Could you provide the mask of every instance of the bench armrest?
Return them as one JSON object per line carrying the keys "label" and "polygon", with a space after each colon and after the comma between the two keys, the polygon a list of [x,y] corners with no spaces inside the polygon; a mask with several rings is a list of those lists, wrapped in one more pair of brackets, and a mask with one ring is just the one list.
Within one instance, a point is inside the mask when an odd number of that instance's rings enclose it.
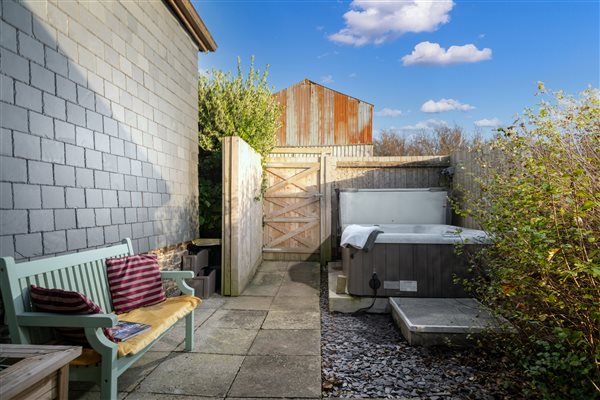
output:
{"label": "bench armrest", "polygon": [[75,315],[70,315],[39,312],[26,312],[17,315],[18,324],[22,326],[45,327],[63,327],[86,328],[94,328],[111,327],[115,326],[118,322],[116,314],[97,314]]}
{"label": "bench armrest", "polygon": [[186,284],[185,279],[189,279],[194,277],[193,271],[161,271],[160,274],[161,279],[165,280],[166,279],[171,279],[175,281],[182,293],[189,295],[194,295],[195,291],[194,289]]}
{"label": "bench armrest", "polygon": [[160,271],[161,280],[162,279],[172,279],[183,278],[185,279],[194,277],[194,272],[192,271]]}

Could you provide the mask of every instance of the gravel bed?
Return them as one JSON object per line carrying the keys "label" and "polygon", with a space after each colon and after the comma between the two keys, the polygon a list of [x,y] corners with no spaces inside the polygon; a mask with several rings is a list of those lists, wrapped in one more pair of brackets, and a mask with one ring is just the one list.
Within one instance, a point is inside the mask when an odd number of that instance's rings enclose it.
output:
{"label": "gravel bed", "polygon": [[505,389],[503,384],[510,373],[500,361],[476,349],[460,350],[439,347],[435,348],[410,347],[396,327],[390,315],[363,314],[355,315],[328,312],[327,272],[321,271],[321,329],[323,397],[350,398],[373,398],[444,399],[511,399],[518,398]]}

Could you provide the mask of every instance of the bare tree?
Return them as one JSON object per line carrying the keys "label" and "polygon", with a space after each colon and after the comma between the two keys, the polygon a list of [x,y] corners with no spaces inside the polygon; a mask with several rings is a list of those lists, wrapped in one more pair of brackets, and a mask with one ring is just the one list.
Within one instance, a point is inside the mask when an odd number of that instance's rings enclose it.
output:
{"label": "bare tree", "polygon": [[[389,128],[382,131],[379,138],[373,140],[374,148],[374,154],[377,156],[410,156],[433,155],[445,155],[450,154],[462,147],[469,145],[471,141],[465,137],[462,127],[456,125],[452,127],[444,126],[435,127],[432,131],[421,130],[408,136],[403,135],[396,129]],[[477,138],[481,138],[478,134]]]}

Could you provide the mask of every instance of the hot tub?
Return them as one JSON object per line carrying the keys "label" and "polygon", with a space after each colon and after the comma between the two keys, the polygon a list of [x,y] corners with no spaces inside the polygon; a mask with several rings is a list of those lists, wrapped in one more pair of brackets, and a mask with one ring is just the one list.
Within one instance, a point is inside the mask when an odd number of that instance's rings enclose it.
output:
{"label": "hot tub", "polygon": [[[343,229],[351,224],[368,226],[377,225],[379,230],[384,231],[376,239],[374,247],[368,252],[349,247],[342,249],[343,268],[348,278],[347,290],[349,294],[361,296],[371,296],[375,294],[369,286],[369,281],[375,272],[382,284],[375,295],[386,297],[465,297],[466,295],[460,280],[470,278],[468,256],[490,240],[484,231],[447,225],[447,192],[437,189],[379,189],[340,191],[340,222]],[[463,244],[461,254],[456,253],[456,244]],[[371,218],[373,222],[367,223],[365,218]]]}

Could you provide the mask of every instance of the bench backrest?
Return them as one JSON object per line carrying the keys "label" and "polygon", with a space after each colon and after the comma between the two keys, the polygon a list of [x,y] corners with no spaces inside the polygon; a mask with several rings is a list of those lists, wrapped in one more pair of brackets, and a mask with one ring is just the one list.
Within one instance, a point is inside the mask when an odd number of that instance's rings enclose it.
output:
{"label": "bench backrest", "polygon": [[17,326],[16,315],[26,311],[32,311],[29,296],[29,288],[31,284],[46,288],[58,288],[83,293],[101,307],[104,312],[109,313],[113,311],[107,280],[105,262],[106,258],[121,257],[134,254],[130,239],[125,239],[121,244],[77,253],[25,262],[16,263],[12,257],[6,257],[0,258],[0,286],[2,293],[7,322],[13,343],[21,343],[26,338],[20,337],[14,337],[22,330]]}

